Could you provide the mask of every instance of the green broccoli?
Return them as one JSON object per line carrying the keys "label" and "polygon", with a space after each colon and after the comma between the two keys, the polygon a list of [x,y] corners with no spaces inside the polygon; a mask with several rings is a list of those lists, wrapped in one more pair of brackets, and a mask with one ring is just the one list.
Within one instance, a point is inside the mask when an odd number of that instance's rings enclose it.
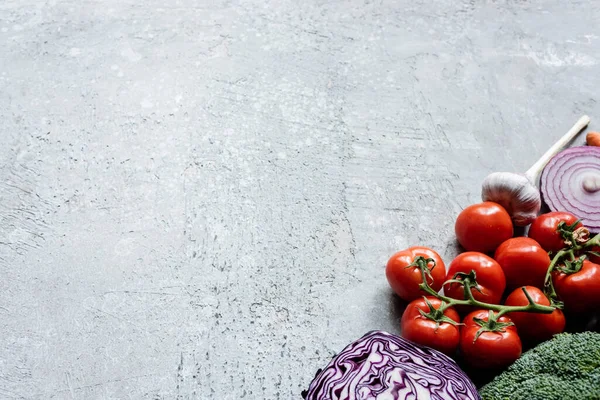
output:
{"label": "green broccoli", "polygon": [[526,352],[510,367],[481,389],[480,394],[484,400],[600,400],[600,333],[588,332],[582,333],[562,333]]}

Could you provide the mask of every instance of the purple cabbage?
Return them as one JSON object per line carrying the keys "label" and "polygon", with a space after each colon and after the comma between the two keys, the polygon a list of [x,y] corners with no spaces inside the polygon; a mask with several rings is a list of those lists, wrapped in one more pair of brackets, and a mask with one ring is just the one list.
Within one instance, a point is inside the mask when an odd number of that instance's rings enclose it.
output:
{"label": "purple cabbage", "polygon": [[319,371],[303,395],[306,400],[455,400],[481,400],[474,384],[452,359],[438,351],[406,340],[401,337],[382,331],[371,331],[345,348],[329,362],[325,368]]}

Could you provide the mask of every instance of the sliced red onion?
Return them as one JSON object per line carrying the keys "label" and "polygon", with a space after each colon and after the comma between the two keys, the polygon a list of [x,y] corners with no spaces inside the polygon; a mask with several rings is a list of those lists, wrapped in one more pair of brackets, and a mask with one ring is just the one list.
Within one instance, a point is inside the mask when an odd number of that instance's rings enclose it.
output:
{"label": "sliced red onion", "polygon": [[566,149],[552,158],[543,171],[540,180],[540,186],[543,200],[552,211],[564,211],[569,212],[580,218],[583,224],[593,233],[600,233],[600,147],[588,146],[580,146]]}

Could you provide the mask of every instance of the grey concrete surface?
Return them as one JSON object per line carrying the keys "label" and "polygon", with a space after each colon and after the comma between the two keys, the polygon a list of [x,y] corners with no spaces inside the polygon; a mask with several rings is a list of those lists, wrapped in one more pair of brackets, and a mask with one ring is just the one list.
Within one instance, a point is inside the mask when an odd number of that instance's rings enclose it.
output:
{"label": "grey concrete surface", "polygon": [[600,87],[600,3],[592,1],[320,1],[148,0],[64,1],[3,0],[0,7],[0,399],[297,399],[316,371],[346,344],[373,328],[398,332],[398,311],[382,271],[391,253],[414,244],[432,246],[449,261],[455,253],[452,221],[463,206],[479,201],[480,181],[492,170],[524,171],[585,112],[592,116],[592,129],[600,115],[597,94]]}

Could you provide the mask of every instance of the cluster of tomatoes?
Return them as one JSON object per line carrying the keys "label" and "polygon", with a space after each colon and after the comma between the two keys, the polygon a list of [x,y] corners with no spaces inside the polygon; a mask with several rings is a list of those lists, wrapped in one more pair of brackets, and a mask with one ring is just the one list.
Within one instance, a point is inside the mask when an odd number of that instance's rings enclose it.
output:
{"label": "cluster of tomatoes", "polygon": [[[396,253],[389,260],[386,267],[386,277],[392,289],[399,297],[408,302],[401,321],[401,334],[407,339],[433,348],[452,356],[459,351],[465,362],[476,368],[502,368],[520,357],[524,343],[533,345],[548,339],[564,330],[566,323],[565,314],[583,314],[600,308],[600,258],[591,253],[579,259],[582,254],[571,252],[571,260],[580,267],[567,271],[563,268],[552,269],[550,274],[553,296],[549,296],[547,275],[554,256],[563,249],[574,248],[568,238],[585,231],[575,215],[564,212],[553,212],[540,215],[529,227],[528,237],[514,237],[514,228],[510,216],[504,208],[494,202],[485,202],[467,207],[457,217],[455,231],[458,242],[466,250],[451,261],[447,268],[439,254],[432,249],[424,247],[412,247]],[[457,277],[472,273],[476,283],[471,289],[472,300],[498,306],[496,311],[506,306],[528,306],[532,302],[545,306],[557,306],[551,313],[516,312],[495,312],[487,309],[463,305],[452,306],[452,299],[465,300],[466,290]],[[424,292],[422,286],[424,273],[414,264],[417,258],[426,259],[428,264],[427,285],[437,293],[443,288],[444,295],[436,296]]]}

